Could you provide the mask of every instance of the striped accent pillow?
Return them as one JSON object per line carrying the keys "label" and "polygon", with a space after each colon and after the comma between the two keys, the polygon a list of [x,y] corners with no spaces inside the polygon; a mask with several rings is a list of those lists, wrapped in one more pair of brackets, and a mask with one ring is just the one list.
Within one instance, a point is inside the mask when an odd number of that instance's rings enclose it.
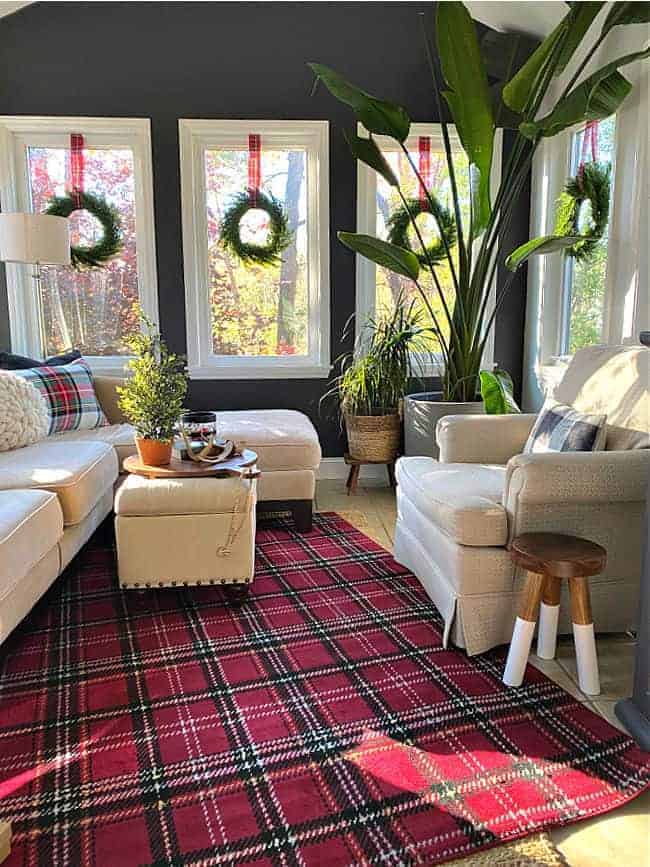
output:
{"label": "striped accent pillow", "polygon": [[547,400],[540,411],[524,447],[523,454],[575,451],[597,451],[604,449],[607,432],[606,425],[606,415],[584,414],[567,405],[556,404]]}
{"label": "striped accent pillow", "polygon": [[49,435],[65,431],[80,430],[88,430],[108,425],[109,423],[95,395],[92,373],[86,361],[80,359],[69,364],[58,366],[43,366],[12,371],[15,375],[23,377],[32,383],[40,392],[44,398],[50,415]]}

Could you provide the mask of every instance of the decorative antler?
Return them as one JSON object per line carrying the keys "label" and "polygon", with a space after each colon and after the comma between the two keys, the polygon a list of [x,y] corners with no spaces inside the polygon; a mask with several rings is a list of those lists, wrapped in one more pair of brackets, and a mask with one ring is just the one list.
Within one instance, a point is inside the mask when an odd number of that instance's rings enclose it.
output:
{"label": "decorative antler", "polygon": [[216,434],[212,433],[208,437],[201,433],[200,440],[203,445],[197,452],[195,449],[196,441],[193,442],[182,424],[180,426],[180,432],[184,442],[188,456],[193,461],[199,463],[203,462],[213,464],[221,463],[227,460],[237,451],[235,443],[231,440],[227,440],[224,442],[218,442]]}

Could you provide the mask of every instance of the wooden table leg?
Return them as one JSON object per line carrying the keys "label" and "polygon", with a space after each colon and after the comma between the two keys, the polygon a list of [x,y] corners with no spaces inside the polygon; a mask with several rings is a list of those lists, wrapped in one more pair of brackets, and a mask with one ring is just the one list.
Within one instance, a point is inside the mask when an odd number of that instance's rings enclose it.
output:
{"label": "wooden table leg", "polygon": [[595,640],[595,636],[588,581],[586,577],[571,577],[569,581],[573,629],[579,685],[584,694],[595,695],[600,694],[600,688],[598,664]]}
{"label": "wooden table leg", "polygon": [[242,605],[246,600],[250,592],[250,583],[243,583],[239,584],[232,584],[227,587],[228,600],[231,605],[236,606]]}
{"label": "wooden table leg", "polygon": [[524,674],[529,654],[545,581],[544,575],[528,572],[523,596],[520,605],[514,628],[503,677],[503,683],[509,686],[520,686],[523,681]]}
{"label": "wooden table leg", "polygon": [[9,857],[11,849],[11,827],[10,822],[0,821],[0,862],[4,861],[5,859]]}
{"label": "wooden table leg", "polygon": [[540,610],[537,643],[537,655],[543,659],[555,659],[558,622],[560,609],[561,579],[553,576],[546,576],[545,579]]}
{"label": "wooden table leg", "polygon": [[347,489],[349,494],[356,494],[357,488],[358,479],[360,470],[360,464],[351,464],[348,477],[346,484]]}

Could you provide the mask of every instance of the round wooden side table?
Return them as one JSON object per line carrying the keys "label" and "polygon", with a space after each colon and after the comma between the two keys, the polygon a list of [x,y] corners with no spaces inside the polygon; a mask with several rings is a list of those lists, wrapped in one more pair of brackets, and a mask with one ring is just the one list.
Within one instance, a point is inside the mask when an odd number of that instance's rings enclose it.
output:
{"label": "round wooden side table", "polygon": [[603,547],[586,539],[568,535],[541,532],[522,534],[514,539],[509,549],[514,564],[527,570],[527,578],[514,629],[503,677],[504,685],[519,686],[522,682],[536,624],[539,616],[537,655],[544,659],[553,659],[555,655],[562,579],[568,580],[576,658],[580,690],[593,696],[600,693],[600,688],[594,629],[589,590],[588,578],[601,572],[605,566],[607,554]]}
{"label": "round wooden side table", "polygon": [[169,464],[161,466],[150,466],[142,463],[138,455],[134,454],[126,458],[123,463],[124,470],[129,473],[143,476],[150,479],[177,478],[204,478],[218,476],[237,476],[250,479],[259,477],[260,473],[256,466],[258,456],[256,452],[244,448],[241,453],[219,463],[197,462],[190,460],[183,460],[173,454]]}

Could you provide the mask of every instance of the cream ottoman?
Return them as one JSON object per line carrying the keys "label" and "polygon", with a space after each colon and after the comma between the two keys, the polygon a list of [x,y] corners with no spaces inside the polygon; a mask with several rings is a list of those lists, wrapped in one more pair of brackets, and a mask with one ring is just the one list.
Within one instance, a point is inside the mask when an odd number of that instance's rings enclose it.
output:
{"label": "cream ottoman", "polygon": [[257,490],[257,481],[237,478],[191,478],[149,479],[136,475],[129,475],[118,490],[115,501],[115,523],[119,580],[121,588],[176,587],[191,585],[239,585],[238,596],[245,595],[254,576],[255,517]]}

